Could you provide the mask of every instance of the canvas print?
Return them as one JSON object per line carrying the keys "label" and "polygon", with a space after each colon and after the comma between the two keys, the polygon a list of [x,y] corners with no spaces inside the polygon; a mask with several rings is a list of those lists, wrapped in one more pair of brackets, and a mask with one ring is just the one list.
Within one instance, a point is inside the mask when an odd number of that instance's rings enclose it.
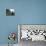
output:
{"label": "canvas print", "polygon": [[15,10],[14,9],[10,9],[6,8],[6,16],[15,16]]}

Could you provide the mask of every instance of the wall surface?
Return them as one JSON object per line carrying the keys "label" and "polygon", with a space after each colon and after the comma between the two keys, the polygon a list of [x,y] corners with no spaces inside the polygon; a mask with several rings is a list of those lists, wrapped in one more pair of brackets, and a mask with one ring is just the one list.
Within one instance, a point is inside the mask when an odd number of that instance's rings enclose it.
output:
{"label": "wall surface", "polygon": [[[7,37],[10,31],[11,32],[18,32],[17,29],[17,24],[46,24],[46,0],[0,0],[0,44],[4,44],[9,42],[8,41]],[[6,16],[5,12],[5,8],[11,8],[15,9],[15,14],[17,15],[13,16]],[[17,43],[17,40],[16,41]]]}

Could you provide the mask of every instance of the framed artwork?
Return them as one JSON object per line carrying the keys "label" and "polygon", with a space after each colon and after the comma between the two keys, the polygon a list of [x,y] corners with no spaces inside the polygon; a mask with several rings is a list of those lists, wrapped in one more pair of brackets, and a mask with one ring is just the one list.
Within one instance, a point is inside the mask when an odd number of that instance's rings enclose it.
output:
{"label": "framed artwork", "polygon": [[15,16],[15,10],[14,9],[10,9],[6,8],[6,16]]}

